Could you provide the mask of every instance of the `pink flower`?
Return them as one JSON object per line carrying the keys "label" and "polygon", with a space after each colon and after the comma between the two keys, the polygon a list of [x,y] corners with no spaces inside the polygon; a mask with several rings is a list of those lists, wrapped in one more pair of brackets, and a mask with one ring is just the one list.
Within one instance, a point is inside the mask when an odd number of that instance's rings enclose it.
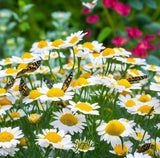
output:
{"label": "pink flower", "polygon": [[87,8],[83,8],[81,11],[82,14],[87,14],[91,12],[91,9]]}
{"label": "pink flower", "polygon": [[123,38],[122,36],[118,36],[112,39],[112,43],[119,47],[120,47],[125,44],[129,42],[129,38]]}
{"label": "pink flower", "polygon": [[124,4],[120,2],[116,4],[118,5],[115,6],[115,9],[120,15],[125,16],[129,15],[131,8],[129,5],[124,5]]}
{"label": "pink flower", "polygon": [[155,46],[151,43],[148,43],[147,48],[148,46],[148,50],[153,51],[155,50]]}
{"label": "pink flower", "polygon": [[126,28],[126,31],[129,37],[134,38],[139,38],[142,34],[142,33],[137,27],[133,27],[131,28]]}
{"label": "pink flower", "polygon": [[137,45],[137,48],[141,49],[145,49],[145,51],[148,47],[148,42],[146,41],[140,40]]}
{"label": "pink flower", "polygon": [[99,19],[98,15],[91,15],[87,17],[86,20],[88,23],[94,23],[99,21]]}
{"label": "pink flower", "polygon": [[147,35],[142,39],[145,41],[151,41],[155,39],[155,35]]}
{"label": "pink flower", "polygon": [[86,33],[87,33],[84,38],[87,39],[89,38],[91,34],[91,30],[90,29],[86,29]]}
{"label": "pink flower", "polygon": [[117,0],[103,0],[103,5],[109,8],[114,9],[115,8],[117,4]]}
{"label": "pink flower", "polygon": [[157,42],[158,47],[159,49],[159,53],[160,51],[160,42]]}
{"label": "pink flower", "polygon": [[137,57],[142,57],[146,58],[147,57],[147,53],[145,49],[144,48],[140,48],[136,47],[134,49],[133,47],[132,53]]}
{"label": "pink flower", "polygon": [[157,36],[160,36],[160,29],[157,34]]}

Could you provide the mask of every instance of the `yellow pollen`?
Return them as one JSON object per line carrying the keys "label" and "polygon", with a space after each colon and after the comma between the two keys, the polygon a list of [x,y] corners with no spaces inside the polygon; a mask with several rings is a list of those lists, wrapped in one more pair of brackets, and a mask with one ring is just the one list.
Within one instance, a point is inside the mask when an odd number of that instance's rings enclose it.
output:
{"label": "yellow pollen", "polygon": [[[144,105],[142,106],[136,110],[141,112],[142,113],[146,113],[147,115],[150,111],[152,107],[153,106],[146,105]],[[153,110],[151,113],[153,113],[155,111]]]}
{"label": "yellow pollen", "polygon": [[26,68],[28,64],[22,63],[19,65],[18,65],[17,69],[20,70],[21,69],[25,69]]}
{"label": "yellow pollen", "polygon": [[39,42],[37,46],[39,48],[43,48],[48,46],[48,43],[45,41],[43,40]]}
{"label": "yellow pollen", "polygon": [[69,126],[73,126],[77,124],[79,121],[79,119],[77,117],[70,113],[67,113],[65,114],[60,117],[60,121],[65,125]]}
{"label": "yellow pollen", "polygon": [[44,67],[40,67],[40,70],[44,70]]}
{"label": "yellow pollen", "polygon": [[46,70],[42,72],[44,74],[48,72],[48,70]]}
{"label": "yellow pollen", "polygon": [[58,88],[52,88],[47,92],[47,96],[50,97],[59,97],[64,96],[64,91]]}
{"label": "yellow pollen", "polygon": [[4,88],[0,88],[0,94],[6,93],[6,90]]}
{"label": "yellow pollen", "polygon": [[6,99],[1,99],[0,101],[0,105],[11,105],[12,103],[10,100]]}
{"label": "yellow pollen", "polygon": [[8,80],[4,78],[2,81],[2,83],[6,83],[7,81]]}
{"label": "yellow pollen", "polygon": [[138,76],[139,75],[141,74],[135,69],[130,69],[130,72],[133,73]]}
{"label": "yellow pollen", "polygon": [[65,70],[61,69],[62,70],[58,70],[57,73],[59,73],[64,74],[65,72]]}
{"label": "yellow pollen", "polygon": [[125,145],[121,146],[123,145],[115,145],[114,150],[117,155],[126,155],[126,154],[128,151],[127,147]]}
{"label": "yellow pollen", "polygon": [[52,42],[51,46],[55,47],[59,47],[61,45],[66,43],[60,39],[58,39]]}
{"label": "yellow pollen", "polygon": [[31,144],[28,142],[28,138],[21,138],[20,141],[20,145],[23,146],[29,146]]}
{"label": "yellow pollen", "polygon": [[45,55],[44,58],[44,59],[48,59],[49,57],[49,55]]}
{"label": "yellow pollen", "polygon": [[140,132],[136,132],[138,138],[142,139],[143,136]]}
{"label": "yellow pollen", "polygon": [[98,53],[94,53],[92,54],[94,58],[95,56],[95,58],[100,56],[100,54]]}
{"label": "yellow pollen", "polygon": [[5,131],[1,133],[0,134],[0,142],[8,142],[12,140],[13,138],[14,140],[14,135],[12,133]]}
{"label": "yellow pollen", "polygon": [[134,58],[127,58],[126,61],[129,62],[135,63],[136,62]]}
{"label": "yellow pollen", "polygon": [[132,107],[136,105],[136,103],[132,100],[128,100],[125,104],[126,107]]}
{"label": "yellow pollen", "polygon": [[73,66],[73,62],[72,64],[71,62],[67,64],[67,67],[72,67]]}
{"label": "yellow pollen", "polygon": [[80,50],[80,48],[79,50],[76,46],[74,49],[74,53],[77,54]]}
{"label": "yellow pollen", "polygon": [[21,59],[26,59],[24,58],[29,59],[34,57],[34,56],[30,54],[32,53],[27,52],[25,53],[21,56]]}
{"label": "yellow pollen", "polygon": [[56,56],[58,54],[54,53],[53,52],[52,56]]}
{"label": "yellow pollen", "polygon": [[84,103],[81,103],[77,104],[73,107],[77,108],[82,109],[80,110],[87,111],[88,112],[93,110],[93,107],[88,104]]}
{"label": "yellow pollen", "polygon": [[15,91],[19,91],[19,85],[17,85],[12,89]]}
{"label": "yellow pollen", "polygon": [[108,135],[116,136],[120,136],[125,130],[126,129],[124,125],[120,122],[116,120],[111,120],[113,121],[109,121],[109,122],[105,128],[106,133],[110,134]]}
{"label": "yellow pollen", "polygon": [[88,78],[91,76],[91,73],[87,72],[85,73],[84,73],[79,77]]}
{"label": "yellow pollen", "polygon": [[49,139],[47,140],[53,143],[57,143],[62,141],[62,137],[58,134],[55,132],[48,132],[43,139]]}
{"label": "yellow pollen", "polygon": [[78,41],[78,37],[77,36],[73,36],[75,37],[72,37],[70,41],[68,42],[72,44],[73,44]]}
{"label": "yellow pollen", "polygon": [[82,142],[78,141],[76,145],[76,148],[79,149],[84,150],[88,150],[90,147],[89,143],[85,141],[80,141]]}
{"label": "yellow pollen", "polygon": [[30,91],[29,95],[29,99],[35,99],[42,95],[42,93],[41,93],[37,90],[33,90],[31,91]]}
{"label": "yellow pollen", "polygon": [[76,81],[76,86],[88,85],[90,83],[84,78],[81,77],[77,79],[79,80]]}
{"label": "yellow pollen", "polygon": [[125,79],[122,79],[118,81],[117,80],[117,84],[121,86],[125,86],[125,88],[129,88],[132,87],[130,83]]}
{"label": "yellow pollen", "polygon": [[8,63],[11,62],[10,57],[9,57],[5,59],[4,63]]}
{"label": "yellow pollen", "polygon": [[31,114],[29,118],[29,122],[33,124],[38,123],[41,117],[41,116],[36,113],[32,113],[34,114]]}
{"label": "yellow pollen", "polygon": [[87,48],[91,50],[92,51],[93,51],[94,45],[90,42],[85,42],[82,46],[82,48]]}
{"label": "yellow pollen", "polygon": [[151,98],[147,95],[141,95],[138,99],[138,101],[146,103],[144,102],[148,102],[152,100],[152,98]]}
{"label": "yellow pollen", "polygon": [[157,82],[157,84],[160,84],[160,82]]}
{"label": "yellow pollen", "polygon": [[91,63],[87,63],[89,64],[87,65],[92,67],[94,65]]}
{"label": "yellow pollen", "polygon": [[124,92],[123,90],[120,94],[124,96],[128,95],[129,94],[131,93],[129,92],[128,92],[124,90]]}
{"label": "yellow pollen", "polygon": [[160,80],[160,75],[156,75],[155,77],[159,80]]}
{"label": "yellow pollen", "polygon": [[157,70],[155,66],[156,65],[150,65],[148,68],[148,69]]}
{"label": "yellow pollen", "polygon": [[0,104],[0,109],[2,109],[2,106]]}
{"label": "yellow pollen", "polygon": [[18,112],[13,112],[9,115],[14,119],[15,118],[20,118],[20,113]]}
{"label": "yellow pollen", "polygon": [[106,57],[104,56],[114,55],[115,54],[115,50],[111,48],[107,48],[102,52],[102,56],[103,56]]}
{"label": "yellow pollen", "polygon": [[5,72],[6,74],[10,74],[17,73],[19,71],[17,70],[12,68],[8,68]]}

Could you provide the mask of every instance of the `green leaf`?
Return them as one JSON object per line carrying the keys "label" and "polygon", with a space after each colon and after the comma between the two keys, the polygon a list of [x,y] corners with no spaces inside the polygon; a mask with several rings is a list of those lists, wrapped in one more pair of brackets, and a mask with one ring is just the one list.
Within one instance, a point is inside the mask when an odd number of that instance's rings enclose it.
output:
{"label": "green leaf", "polygon": [[129,0],[128,2],[131,7],[137,10],[142,10],[143,8],[143,4],[141,0]]}
{"label": "green leaf", "polygon": [[147,63],[153,65],[154,64],[155,65],[159,65],[160,63],[160,59],[155,56],[151,55],[150,54],[147,58]]}
{"label": "green leaf", "polygon": [[9,31],[13,29],[16,25],[16,22],[10,22],[7,28],[8,28]]}
{"label": "green leaf", "polygon": [[104,40],[111,32],[111,28],[107,27],[106,27],[103,29],[102,30],[98,36],[97,40],[99,40],[97,41],[101,43],[103,40],[104,42]]}
{"label": "green leaf", "polygon": [[34,5],[35,4],[27,4],[29,5],[25,5],[23,8],[23,11],[24,13],[29,11]]}
{"label": "green leaf", "polygon": [[160,28],[160,24],[155,22],[144,26],[145,28],[152,31],[156,33],[158,32]]}
{"label": "green leaf", "polygon": [[149,7],[153,9],[157,9],[157,4],[155,0],[143,0],[144,4],[145,4]]}
{"label": "green leaf", "polygon": [[140,15],[135,15],[135,19],[137,19],[139,23],[140,23],[144,24],[142,25],[147,24],[151,22],[151,20],[150,16],[149,16],[145,14],[138,14]]}

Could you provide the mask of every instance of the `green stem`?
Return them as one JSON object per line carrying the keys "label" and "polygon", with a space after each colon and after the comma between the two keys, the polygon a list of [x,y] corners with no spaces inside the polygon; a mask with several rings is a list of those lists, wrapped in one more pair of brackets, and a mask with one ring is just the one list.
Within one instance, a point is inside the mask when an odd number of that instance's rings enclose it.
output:
{"label": "green stem", "polygon": [[80,65],[81,59],[82,58],[78,57],[78,73],[77,78],[81,77],[80,76]]}
{"label": "green stem", "polygon": [[72,71],[74,71],[74,69],[76,61],[74,50],[72,48],[73,54],[73,64]]}
{"label": "green stem", "polygon": [[60,51],[58,49],[57,53],[58,51],[58,57],[60,66],[60,70],[64,70],[63,69],[62,63],[60,55]]}

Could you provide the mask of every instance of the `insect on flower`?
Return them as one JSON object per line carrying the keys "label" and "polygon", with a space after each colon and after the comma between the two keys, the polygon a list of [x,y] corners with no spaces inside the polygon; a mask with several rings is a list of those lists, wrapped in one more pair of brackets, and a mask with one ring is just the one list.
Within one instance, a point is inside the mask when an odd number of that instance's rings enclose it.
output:
{"label": "insect on flower", "polygon": [[47,79],[48,78],[43,77],[43,80],[46,84],[48,88],[52,88],[53,87],[53,83]]}
{"label": "insect on flower", "polygon": [[142,80],[148,78],[148,75],[142,75],[144,76],[140,76],[130,77],[126,79],[126,80],[131,83],[133,82]]}
{"label": "insect on flower", "polygon": [[138,151],[139,153],[147,151],[150,147],[151,149],[151,143],[147,143],[143,145],[139,147],[138,146]]}
{"label": "insect on flower", "polygon": [[12,78],[12,79],[8,81],[4,88],[5,89],[7,90],[13,86],[15,81],[15,78]]}
{"label": "insect on flower", "polygon": [[28,93],[28,88],[24,80],[22,79],[24,78],[21,78],[19,88],[19,92],[20,90],[21,95],[25,97],[26,96],[28,96],[29,92]]}
{"label": "insect on flower", "polygon": [[73,77],[73,71],[71,71],[71,72],[66,79],[63,84],[62,88],[61,89],[65,92],[68,88],[70,84]]}
{"label": "insect on flower", "polygon": [[92,9],[97,5],[97,1],[99,0],[92,0],[92,2],[88,3],[90,2],[82,2],[82,6],[83,5],[88,8],[91,9]]}

